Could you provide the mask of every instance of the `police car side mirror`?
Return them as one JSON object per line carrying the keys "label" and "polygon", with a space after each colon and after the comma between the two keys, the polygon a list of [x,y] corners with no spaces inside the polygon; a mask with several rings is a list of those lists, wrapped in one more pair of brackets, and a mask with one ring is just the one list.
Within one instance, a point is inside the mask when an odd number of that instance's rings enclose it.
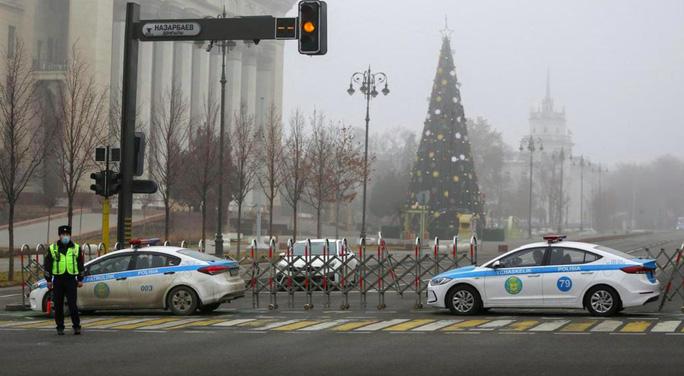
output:
{"label": "police car side mirror", "polygon": [[490,264],[491,268],[497,269],[503,267],[502,263],[498,260],[496,260],[491,265]]}

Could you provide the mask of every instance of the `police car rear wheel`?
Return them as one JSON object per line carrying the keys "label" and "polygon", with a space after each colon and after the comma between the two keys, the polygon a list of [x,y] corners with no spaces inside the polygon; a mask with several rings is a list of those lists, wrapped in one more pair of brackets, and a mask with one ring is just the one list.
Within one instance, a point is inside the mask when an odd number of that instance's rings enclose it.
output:
{"label": "police car rear wheel", "polygon": [[181,286],[175,288],[169,293],[168,304],[169,309],[176,315],[190,315],[197,309],[198,303],[198,299],[194,291],[188,287]]}
{"label": "police car rear wheel", "polygon": [[447,292],[446,301],[448,306],[452,314],[461,315],[472,315],[478,313],[482,308],[482,303],[478,292],[473,287],[466,285],[460,285],[454,287]]}
{"label": "police car rear wheel", "polygon": [[615,314],[620,310],[621,304],[619,297],[616,291],[610,287],[606,286],[598,286],[591,289],[587,294],[585,304],[588,311],[595,316],[611,316]]}

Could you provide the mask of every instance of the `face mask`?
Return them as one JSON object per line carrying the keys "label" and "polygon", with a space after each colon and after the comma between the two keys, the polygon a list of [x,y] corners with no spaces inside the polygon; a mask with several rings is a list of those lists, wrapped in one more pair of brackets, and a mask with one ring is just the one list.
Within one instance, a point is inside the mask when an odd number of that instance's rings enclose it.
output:
{"label": "face mask", "polygon": [[63,236],[63,238],[61,240],[62,244],[66,245],[69,244],[70,240],[70,237],[68,236]]}

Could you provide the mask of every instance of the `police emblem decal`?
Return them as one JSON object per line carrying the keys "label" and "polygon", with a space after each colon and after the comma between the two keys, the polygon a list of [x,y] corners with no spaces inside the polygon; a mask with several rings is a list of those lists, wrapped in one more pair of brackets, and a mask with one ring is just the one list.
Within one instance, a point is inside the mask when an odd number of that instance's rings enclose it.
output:
{"label": "police emblem decal", "polygon": [[504,286],[507,292],[510,294],[514,295],[520,293],[523,287],[523,284],[521,280],[517,277],[509,277],[505,282]]}
{"label": "police emblem decal", "polygon": [[107,284],[103,282],[99,282],[101,283],[97,283],[94,287],[94,295],[98,298],[99,298],[103,299],[108,297],[110,293],[110,290]]}

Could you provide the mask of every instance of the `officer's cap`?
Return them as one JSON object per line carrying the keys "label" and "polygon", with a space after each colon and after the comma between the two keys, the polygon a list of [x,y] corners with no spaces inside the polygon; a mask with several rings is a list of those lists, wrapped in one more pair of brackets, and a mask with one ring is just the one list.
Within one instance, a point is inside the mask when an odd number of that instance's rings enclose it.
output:
{"label": "officer's cap", "polygon": [[71,226],[65,225],[63,225],[58,227],[58,235],[66,234],[71,235]]}

